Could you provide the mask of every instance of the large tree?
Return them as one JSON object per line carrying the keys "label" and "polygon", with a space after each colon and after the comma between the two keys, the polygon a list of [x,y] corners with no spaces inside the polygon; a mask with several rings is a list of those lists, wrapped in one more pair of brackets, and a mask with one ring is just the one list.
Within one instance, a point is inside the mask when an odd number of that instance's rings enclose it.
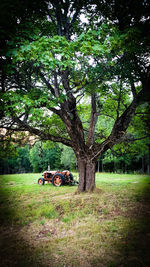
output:
{"label": "large tree", "polygon": [[[42,12],[37,12],[36,5],[25,7],[26,17],[18,10],[15,14],[15,24],[13,36],[9,34],[4,36],[5,40],[1,60],[3,64],[1,75],[1,127],[15,131],[28,131],[32,134],[39,136],[41,140],[49,140],[62,143],[74,150],[77,159],[79,174],[79,191],[93,191],[95,184],[95,167],[97,159],[101,154],[110,149],[123,137],[134,115],[137,106],[148,100],[150,80],[149,69],[149,37],[148,33],[149,19],[147,11],[149,7],[148,1],[133,1],[132,7],[129,0],[123,7],[122,1],[107,1],[60,0],[58,1],[44,1]],[[137,3],[141,8],[136,16],[135,11]]]}

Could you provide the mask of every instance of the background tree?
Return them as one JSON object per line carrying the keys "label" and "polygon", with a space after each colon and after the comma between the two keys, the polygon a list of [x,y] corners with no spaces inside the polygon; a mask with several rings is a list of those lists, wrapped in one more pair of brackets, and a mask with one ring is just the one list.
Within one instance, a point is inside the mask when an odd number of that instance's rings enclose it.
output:
{"label": "background tree", "polygon": [[74,170],[76,169],[76,158],[73,150],[72,149],[72,148],[65,146],[63,146],[62,149],[61,157],[61,161],[62,167],[63,165],[65,169]]}
{"label": "background tree", "polygon": [[41,142],[37,142],[32,148],[30,151],[30,161],[33,168],[33,172],[43,172],[44,170],[48,170],[48,166],[50,166],[51,171],[52,170],[61,168],[60,159],[61,155],[60,153],[60,149],[58,145],[53,146],[46,143],[46,144]]}
{"label": "background tree", "polygon": [[[17,131],[28,131],[32,134],[39,136],[43,140],[48,140],[61,143],[72,148],[77,158],[79,173],[79,191],[92,191],[95,186],[95,170],[97,158],[117,143],[124,135],[133,117],[137,107],[143,102],[148,100],[150,79],[149,72],[149,37],[148,33],[149,17],[147,13],[149,1],[134,1],[131,7],[129,1],[123,6],[122,1],[98,1],[77,1],[67,1],[44,1],[43,13],[37,13],[35,7],[27,9],[27,13],[32,13],[31,19],[18,19],[18,14],[22,17],[20,10],[16,16],[18,26],[14,37],[9,38],[3,51],[4,55],[1,59],[6,62],[2,70],[1,83],[2,87],[1,96],[1,127]],[[134,11],[138,2],[143,6],[136,16]],[[83,110],[87,107],[87,121],[84,121]],[[80,19],[84,13],[87,18],[87,24]],[[87,99],[91,103],[89,111],[89,105],[81,106]],[[109,128],[107,128],[108,116],[109,118]],[[30,23],[35,19],[32,28]],[[147,32],[143,31],[146,26]],[[98,120],[100,125],[98,129]]]}
{"label": "background tree", "polygon": [[5,153],[4,147],[3,145],[3,149],[0,155],[0,174],[15,173],[20,173],[31,172],[32,170],[29,157],[29,146],[27,145],[24,147],[17,147],[17,144],[9,143],[9,146],[5,144],[5,148],[7,149],[7,153]]}

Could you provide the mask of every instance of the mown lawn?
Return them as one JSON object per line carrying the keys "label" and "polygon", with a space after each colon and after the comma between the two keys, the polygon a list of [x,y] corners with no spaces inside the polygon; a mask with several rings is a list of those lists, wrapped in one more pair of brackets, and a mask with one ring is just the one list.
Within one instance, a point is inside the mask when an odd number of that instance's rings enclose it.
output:
{"label": "mown lawn", "polygon": [[0,196],[1,209],[0,210],[1,230],[0,266],[17,266],[22,267],[31,266],[62,267],[81,266],[86,267],[95,266],[99,267],[104,266],[112,267],[121,266],[150,266],[150,176],[142,175],[110,174],[102,173],[96,175],[97,190],[92,194],[76,194],[77,186],[70,187],[68,186],[57,188],[49,184],[40,187],[37,183],[37,179],[41,176],[37,174],[6,175],[0,176],[1,191]]}

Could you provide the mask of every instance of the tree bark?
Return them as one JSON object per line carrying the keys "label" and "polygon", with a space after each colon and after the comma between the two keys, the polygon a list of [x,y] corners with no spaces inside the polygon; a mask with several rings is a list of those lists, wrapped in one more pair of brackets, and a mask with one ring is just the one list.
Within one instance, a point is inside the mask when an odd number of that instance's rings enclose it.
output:
{"label": "tree bark", "polygon": [[78,159],[78,163],[79,179],[79,183],[78,192],[92,192],[94,190],[95,186],[95,175],[96,161],[92,161],[91,158],[86,158],[88,157],[82,158],[79,157]]}

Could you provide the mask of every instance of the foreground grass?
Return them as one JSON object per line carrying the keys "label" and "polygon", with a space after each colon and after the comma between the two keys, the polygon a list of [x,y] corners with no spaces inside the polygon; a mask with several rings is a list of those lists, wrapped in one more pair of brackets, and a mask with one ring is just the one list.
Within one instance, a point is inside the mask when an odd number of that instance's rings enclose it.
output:
{"label": "foreground grass", "polygon": [[67,266],[82,266],[86,267],[95,266],[150,266],[149,248],[150,234],[150,210],[149,206],[150,194],[150,177],[143,175],[132,175],[108,174],[105,173],[101,174],[97,174],[96,182],[98,190],[91,194],[76,194],[77,186],[72,187],[66,186],[57,188],[49,184],[42,186],[37,185],[38,174],[30,174],[8,175],[0,176],[1,192],[0,198],[1,206],[0,214],[1,222],[1,266],[42,266]]}

